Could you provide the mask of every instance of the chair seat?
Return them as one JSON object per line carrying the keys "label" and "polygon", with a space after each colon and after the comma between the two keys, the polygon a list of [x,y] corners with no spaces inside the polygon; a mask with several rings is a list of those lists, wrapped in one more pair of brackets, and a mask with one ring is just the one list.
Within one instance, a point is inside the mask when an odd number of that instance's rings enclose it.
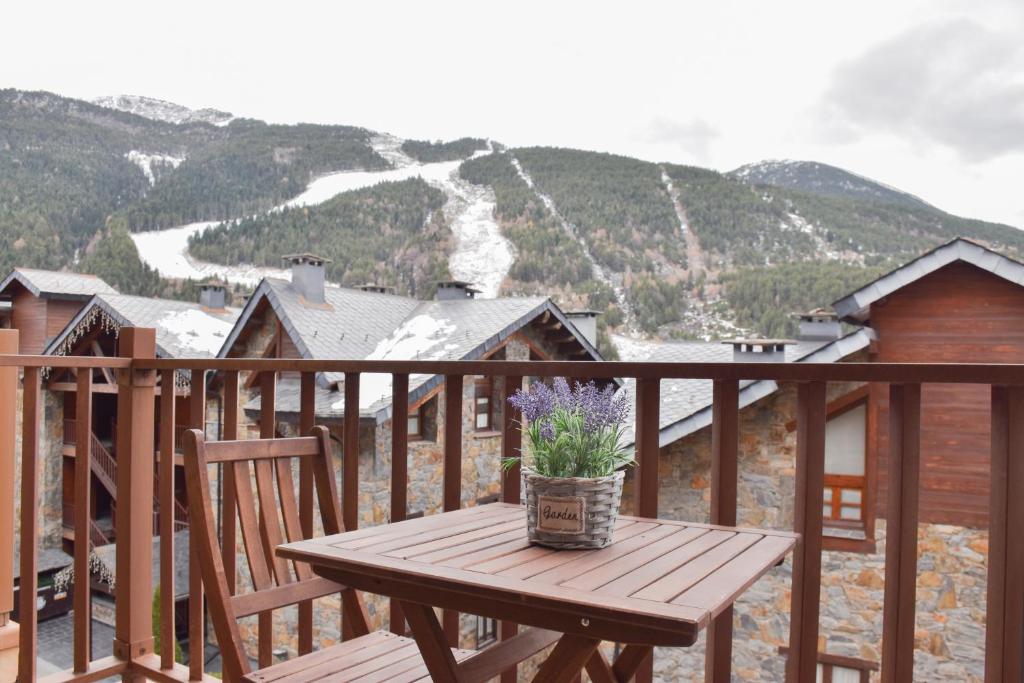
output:
{"label": "chair seat", "polygon": [[[383,631],[377,631],[354,639],[286,661],[247,675],[243,680],[249,683],[304,683],[309,681],[368,683],[375,682],[406,683],[431,680],[418,648],[414,640]],[[461,661],[477,653],[473,651],[452,649],[456,661]]]}

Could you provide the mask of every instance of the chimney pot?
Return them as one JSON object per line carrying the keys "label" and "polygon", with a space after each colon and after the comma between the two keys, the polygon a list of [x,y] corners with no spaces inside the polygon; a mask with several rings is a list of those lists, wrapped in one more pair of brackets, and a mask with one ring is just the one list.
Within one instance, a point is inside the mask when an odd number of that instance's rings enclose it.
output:
{"label": "chimney pot", "polygon": [[325,264],[331,260],[308,253],[284,255],[283,260],[291,266],[292,285],[307,304],[325,304]]}
{"label": "chimney pot", "polygon": [[799,330],[798,337],[800,341],[833,341],[842,337],[842,326],[835,313],[826,309],[818,308],[805,313],[793,314],[798,321]]}
{"label": "chimney pot", "polygon": [[775,362],[780,363],[785,362],[785,347],[797,343],[793,340],[777,339],[748,338],[750,339],[735,339],[722,342],[733,345],[733,362],[744,362],[748,363],[761,362]]}
{"label": "chimney pot", "polygon": [[220,283],[207,283],[200,286],[199,303],[203,308],[212,309],[224,309],[227,304],[227,295],[226,286]]}
{"label": "chimney pot", "polygon": [[438,281],[435,300],[439,301],[472,299],[481,291],[472,287],[470,283],[463,281],[452,280],[448,281]]}

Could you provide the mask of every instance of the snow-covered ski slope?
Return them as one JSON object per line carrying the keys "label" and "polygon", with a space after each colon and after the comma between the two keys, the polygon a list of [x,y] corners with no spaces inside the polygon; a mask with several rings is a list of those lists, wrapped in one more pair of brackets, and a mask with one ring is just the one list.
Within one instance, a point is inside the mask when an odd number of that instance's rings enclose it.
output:
{"label": "snow-covered ski slope", "polygon": [[[402,140],[391,135],[378,135],[372,141],[372,147],[395,167],[382,171],[348,171],[326,174],[312,181],[304,192],[272,210],[298,206],[311,206],[322,203],[342,193],[373,186],[382,182],[399,181],[417,177],[445,192],[448,199],[443,209],[455,238],[455,249],[449,257],[449,268],[454,278],[473,283],[485,298],[495,298],[514,260],[513,246],[502,234],[494,219],[495,199],[491,188],[471,184],[458,176],[459,161],[421,164],[401,151]],[[188,254],[188,241],[191,236],[219,224],[215,222],[199,222],[163,230],[135,233],[133,237],[142,260],[166,277],[199,279],[219,278],[229,282],[252,286],[265,276],[289,278],[288,271],[246,264],[233,265],[209,263],[195,259]]]}

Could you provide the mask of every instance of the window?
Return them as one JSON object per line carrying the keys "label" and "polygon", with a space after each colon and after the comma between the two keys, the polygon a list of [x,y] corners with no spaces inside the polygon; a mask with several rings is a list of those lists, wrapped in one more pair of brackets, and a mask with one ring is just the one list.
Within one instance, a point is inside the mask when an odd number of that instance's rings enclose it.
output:
{"label": "window", "polygon": [[827,522],[842,522],[863,525],[865,521],[866,455],[865,441],[867,406],[862,402],[829,418],[826,424],[825,451],[825,482],[823,516]]}
{"label": "window", "polygon": [[492,392],[492,382],[488,379],[485,379],[476,381],[475,391],[474,414],[474,426],[477,431],[491,431],[493,427]]}
{"label": "window", "polygon": [[422,415],[422,406],[408,416],[408,426],[407,430],[409,439],[421,439],[422,435],[421,431],[423,422]]}
{"label": "window", "polygon": [[476,649],[482,649],[494,643],[497,639],[497,620],[480,616],[476,616]]}

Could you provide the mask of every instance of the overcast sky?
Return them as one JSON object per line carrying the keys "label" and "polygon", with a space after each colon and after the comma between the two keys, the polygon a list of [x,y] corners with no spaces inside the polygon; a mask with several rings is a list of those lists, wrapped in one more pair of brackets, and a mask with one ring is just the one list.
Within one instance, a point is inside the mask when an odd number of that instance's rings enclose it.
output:
{"label": "overcast sky", "polygon": [[559,145],[621,153],[653,160],[695,164],[724,170],[765,158],[811,159],[837,165],[899,187],[952,212],[1024,226],[1024,2],[1016,0],[895,0],[674,3],[616,2],[298,2],[79,2],[15,1],[4,6],[4,36],[0,44],[0,87],[47,90],[82,98],[121,93],[144,94],[195,107],[209,106],[275,122],[349,123],[416,138],[490,137],[512,145]]}

